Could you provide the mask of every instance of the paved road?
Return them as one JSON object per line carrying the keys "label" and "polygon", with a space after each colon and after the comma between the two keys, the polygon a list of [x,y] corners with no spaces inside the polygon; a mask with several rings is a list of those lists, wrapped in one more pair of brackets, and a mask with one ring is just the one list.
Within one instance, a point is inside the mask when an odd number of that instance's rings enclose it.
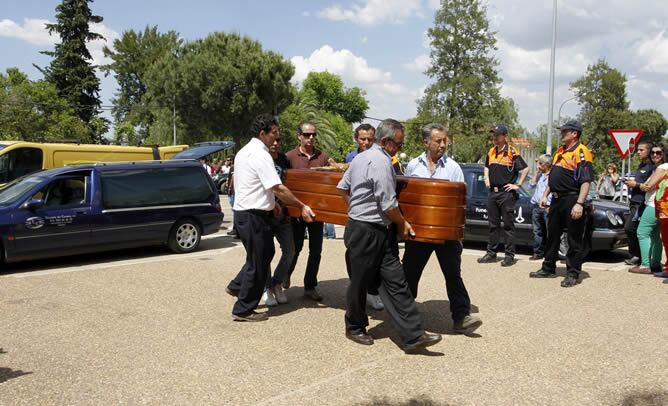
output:
{"label": "paved road", "polygon": [[586,265],[586,280],[572,290],[559,287],[559,279],[531,280],[526,275],[537,267],[523,257],[510,269],[493,264],[478,265],[474,258],[482,253],[476,246],[468,247],[463,258],[463,273],[475,308],[485,323],[474,336],[452,335],[447,298],[438,266],[433,258],[425,271],[418,300],[428,330],[445,333],[444,340],[424,355],[405,355],[395,344],[397,338],[383,312],[371,313],[370,331],[377,339],[375,346],[363,347],[346,340],[343,334],[344,293],[347,281],[342,259],[344,250],[341,240],[325,241],[319,284],[325,299],[321,305],[302,300],[300,280],[306,261],[301,257],[293,287],[288,292],[290,303],[269,310],[269,322],[248,324],[231,322],[230,312],[233,301],[222,289],[243,263],[244,251],[237,241],[220,233],[205,240],[199,252],[176,256],[154,248],[12,266],[0,275],[0,404],[82,404],[139,403],[296,405],[301,404],[421,405],[470,404],[668,404],[668,352],[664,346],[668,337],[668,288],[652,277],[629,274],[615,261],[602,257]]}

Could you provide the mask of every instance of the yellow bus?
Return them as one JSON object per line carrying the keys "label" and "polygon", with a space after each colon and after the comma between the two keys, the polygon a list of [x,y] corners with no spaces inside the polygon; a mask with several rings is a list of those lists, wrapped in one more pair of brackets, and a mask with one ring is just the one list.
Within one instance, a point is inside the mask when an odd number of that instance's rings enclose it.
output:
{"label": "yellow bus", "polygon": [[30,173],[45,169],[49,169],[73,164],[102,162],[123,161],[154,160],[154,159],[165,160],[188,148],[188,145],[182,145],[162,147],[139,147],[89,144],[45,143],[37,143],[21,141],[0,141],[0,185]]}

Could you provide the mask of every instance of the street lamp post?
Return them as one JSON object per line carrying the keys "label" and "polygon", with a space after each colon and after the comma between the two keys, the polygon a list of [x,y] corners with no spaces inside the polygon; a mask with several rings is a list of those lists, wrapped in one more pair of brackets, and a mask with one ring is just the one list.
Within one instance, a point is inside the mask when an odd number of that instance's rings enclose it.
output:
{"label": "street lamp post", "polygon": [[556,41],[557,9],[557,0],[553,0],[553,15],[552,28],[553,32],[552,41],[552,46],[550,64],[550,75],[549,94],[548,119],[547,140],[546,153],[551,155],[552,151],[553,112],[554,102],[554,88],[555,66]]}
{"label": "street lamp post", "polygon": [[561,123],[560,119],[561,115],[561,112],[563,107],[567,102],[578,98],[580,96],[575,96],[567,99],[562,102],[559,109],[558,114],[557,120],[560,125]]}

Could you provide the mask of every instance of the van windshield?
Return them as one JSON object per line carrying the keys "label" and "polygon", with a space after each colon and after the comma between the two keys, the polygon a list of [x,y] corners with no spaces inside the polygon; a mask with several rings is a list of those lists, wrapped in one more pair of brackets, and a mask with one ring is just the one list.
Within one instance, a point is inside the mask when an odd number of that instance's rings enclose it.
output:
{"label": "van windshield", "polygon": [[45,178],[41,176],[27,176],[15,180],[7,184],[0,186],[0,206],[4,206],[13,204],[19,200],[31,189],[45,180]]}

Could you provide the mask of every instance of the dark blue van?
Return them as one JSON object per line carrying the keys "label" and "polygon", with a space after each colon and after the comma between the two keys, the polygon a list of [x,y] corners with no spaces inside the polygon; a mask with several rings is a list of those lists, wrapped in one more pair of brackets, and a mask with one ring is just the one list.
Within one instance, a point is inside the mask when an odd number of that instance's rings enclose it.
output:
{"label": "dark blue van", "polygon": [[223,219],[218,193],[210,177],[199,162],[192,160],[172,160],[168,161],[142,161],[122,163],[104,163],[57,168],[25,176],[0,187],[0,236],[2,260],[10,262],[150,245],[164,244],[177,253],[190,252],[198,248],[202,235],[218,232]]}

